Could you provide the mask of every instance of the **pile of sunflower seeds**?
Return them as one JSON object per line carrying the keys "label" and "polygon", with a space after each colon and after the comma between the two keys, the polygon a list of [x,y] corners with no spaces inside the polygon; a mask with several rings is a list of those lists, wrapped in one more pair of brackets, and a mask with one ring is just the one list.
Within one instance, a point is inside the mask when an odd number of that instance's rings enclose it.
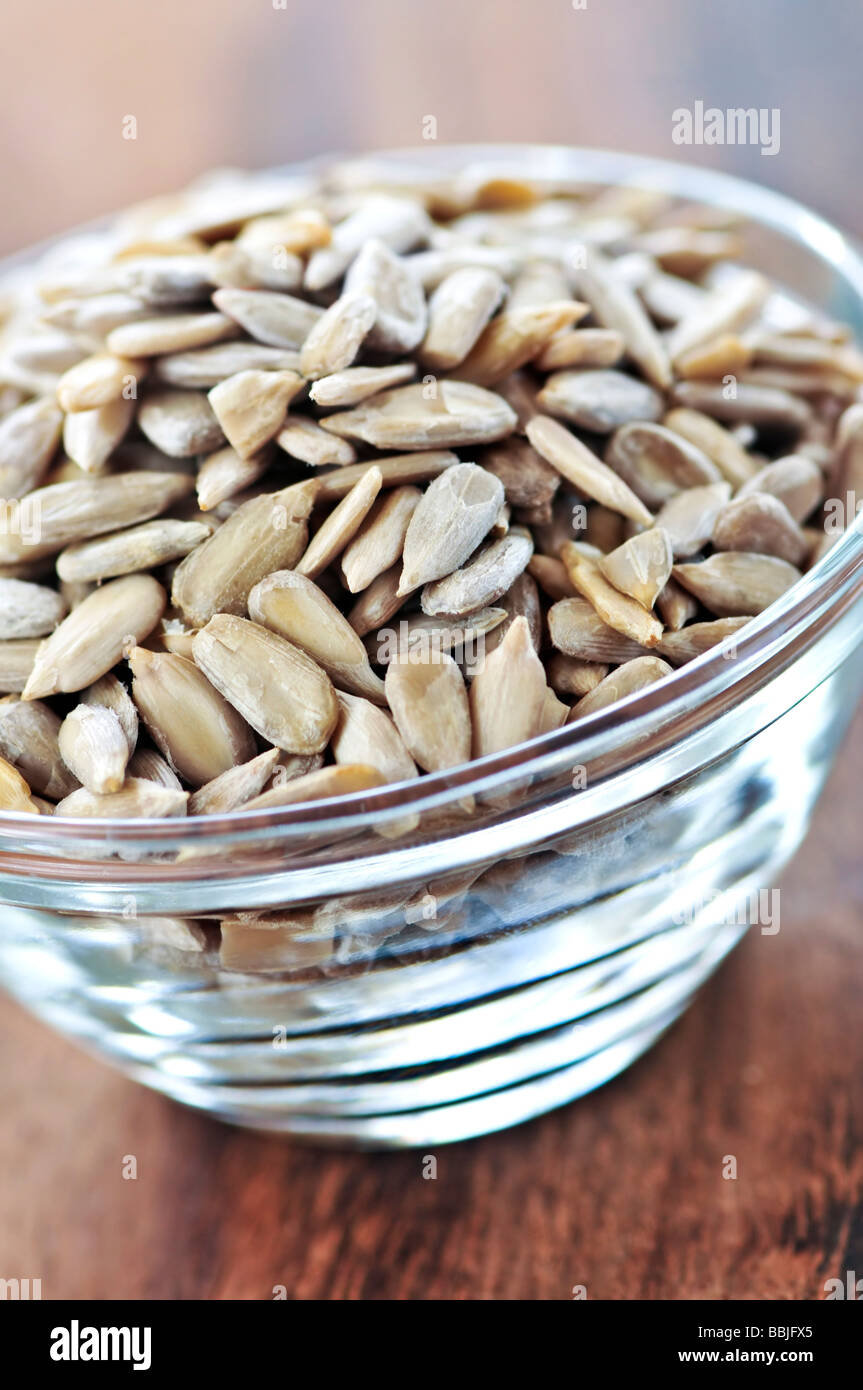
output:
{"label": "pile of sunflower seeds", "polygon": [[451,768],[579,720],[659,681],[740,629],[787,590],[850,523],[863,462],[863,358],[845,328],[794,302],[745,264],[745,230],[733,216],[634,187],[580,188],[473,167],[450,181],[391,176],[359,162],[308,180],[225,175],[125,214],[103,235],[75,239],[0,287],[0,809],[79,817],[167,817],[262,809],[349,794]]}

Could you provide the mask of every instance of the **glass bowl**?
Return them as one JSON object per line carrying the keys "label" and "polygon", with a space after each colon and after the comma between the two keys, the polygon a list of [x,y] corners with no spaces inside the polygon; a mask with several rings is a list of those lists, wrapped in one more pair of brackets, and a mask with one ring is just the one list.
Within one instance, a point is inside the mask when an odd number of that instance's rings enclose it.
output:
{"label": "glass bowl", "polygon": [[[0,815],[0,979],[14,996],[63,1034],[153,1088],[227,1121],[338,1145],[430,1147],[513,1125],[588,1092],[623,1070],[665,1031],[747,928],[773,933],[779,926],[772,885],[799,844],[863,686],[863,542],[856,522],[810,573],[736,637],[627,701],[624,724],[619,705],[512,750],[447,773],[330,802],[186,821],[94,822]],[[395,173],[407,162],[447,174],[474,160],[582,184],[630,182],[738,211],[751,223],[746,258],[796,295],[863,332],[863,261],[840,232],[798,204],[763,188],[698,168],[603,152],[514,146],[432,148],[380,156]],[[241,920],[248,912],[276,914],[264,929]]]}

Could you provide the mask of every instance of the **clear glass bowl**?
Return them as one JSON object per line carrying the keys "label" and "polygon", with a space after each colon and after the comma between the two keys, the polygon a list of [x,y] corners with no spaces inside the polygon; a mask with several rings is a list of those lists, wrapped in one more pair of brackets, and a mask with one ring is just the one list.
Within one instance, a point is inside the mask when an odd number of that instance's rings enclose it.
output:
{"label": "clear glass bowl", "polygon": [[[459,770],[333,802],[201,820],[146,822],[55,821],[0,815],[0,979],[19,1000],[70,1038],[152,1087],[223,1119],[321,1142],[370,1146],[437,1145],[515,1124],[591,1090],[618,1073],[659,1037],[753,920],[768,932],[777,925],[768,892],[797,848],[863,686],[863,542],[856,524],[798,584],[740,635],[735,649],[716,648],[663,683],[629,698],[624,724],[620,706]],[[863,334],[863,262],[841,232],[785,197],[714,172],[609,153],[533,147],[426,148],[408,157],[446,173],[474,159],[586,184],[630,181],[742,212],[752,223],[746,260]],[[282,925],[265,929],[218,925],[230,913],[280,909]],[[409,156],[382,155],[394,169]]]}

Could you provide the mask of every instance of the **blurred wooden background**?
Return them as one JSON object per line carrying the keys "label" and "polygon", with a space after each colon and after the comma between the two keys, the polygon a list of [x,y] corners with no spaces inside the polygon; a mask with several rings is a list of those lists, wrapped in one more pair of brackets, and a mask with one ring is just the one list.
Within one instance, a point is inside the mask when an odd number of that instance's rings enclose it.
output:
{"label": "blurred wooden background", "polygon": [[[4,71],[0,118],[4,189],[0,252],[170,188],[215,165],[262,166],[325,151],[419,144],[424,116],[436,116],[440,141],[511,140],[586,144],[709,163],[791,192],[851,229],[863,231],[858,182],[863,90],[859,73],[863,9],[856,0],[598,0],[193,0],[39,0],[5,0],[3,22]],[[773,158],[747,146],[678,147],[671,140],[672,112],[700,100],[709,106],[779,109],[781,145]],[[122,139],[123,118],[137,118],[137,140]]]}
{"label": "blurred wooden background", "polygon": [[[574,1284],[586,1284],[590,1298],[822,1298],[825,1279],[863,1268],[863,1032],[863,887],[859,851],[863,716],[858,717],[805,848],[783,883],[781,934],[748,939],[668,1037],[629,1073],[592,1097],[516,1131],[439,1152],[438,1180],[422,1181],[420,1155],[327,1155],[228,1129],[172,1106],[90,1060],[6,1001],[0,1012],[0,1278],[42,1278],[45,1298],[268,1299],[281,1283],[293,1299],[567,1299]],[[850,228],[863,232],[858,185],[863,13],[858,0],[588,0],[584,10],[565,0],[292,0],[97,0],[80,4],[6,0],[0,130],[5,181],[0,236],[6,250],[182,182],[214,164],[260,166],[322,151],[418,143],[423,116],[437,116],[440,140],[535,140],[615,147],[712,164],[792,192]],[[671,141],[672,111],[700,99],[709,105],[780,108],[781,149],[772,159],[749,147],[677,147]],[[138,1156],[138,1181],[122,1181],[123,1154]],[[723,1158],[738,1158],[738,1180],[722,1180]],[[122,121],[136,116],[138,140],[122,140]]]}

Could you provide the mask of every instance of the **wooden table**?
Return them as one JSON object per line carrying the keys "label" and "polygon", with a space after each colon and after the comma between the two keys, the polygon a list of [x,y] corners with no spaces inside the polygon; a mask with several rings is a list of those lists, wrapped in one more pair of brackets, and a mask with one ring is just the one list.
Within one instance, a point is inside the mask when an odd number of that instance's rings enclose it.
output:
{"label": "wooden table", "polygon": [[[0,1277],[42,1278],[44,1298],[269,1299],[279,1284],[297,1299],[568,1299],[574,1285],[584,1285],[591,1299],[821,1298],[825,1279],[863,1268],[863,1034],[859,1016],[863,991],[863,872],[859,857],[859,789],[863,771],[863,714],[861,710],[822,801],[809,840],[781,885],[781,931],[775,936],[750,935],[670,1034],[629,1072],[593,1096],[514,1131],[438,1151],[437,1180],[424,1180],[420,1153],[372,1155],[318,1152],[221,1126],[149,1093],[87,1058],[8,1002],[0,1003]],[[123,1180],[124,1155],[137,1156],[138,1180]],[[737,1179],[723,1178],[729,1156],[736,1158]]]}

